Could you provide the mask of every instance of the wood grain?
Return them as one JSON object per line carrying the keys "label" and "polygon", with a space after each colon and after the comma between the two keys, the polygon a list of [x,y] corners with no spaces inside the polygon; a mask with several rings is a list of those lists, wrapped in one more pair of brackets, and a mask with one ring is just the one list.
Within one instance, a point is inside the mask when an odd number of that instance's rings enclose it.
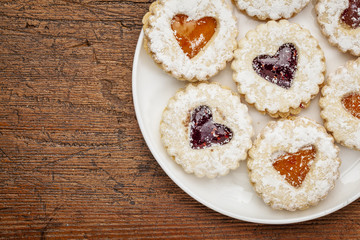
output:
{"label": "wood grain", "polygon": [[319,219],[298,224],[280,226],[253,224],[229,218],[213,211],[200,204],[186,194],[169,179],[159,166],[146,146],[138,126],[133,108],[131,82],[132,62],[137,40],[142,26],[141,20],[152,1],[138,0],[121,1],[103,0],[0,0],[0,238],[5,239],[63,239],[67,238],[78,239],[172,238],[177,239],[191,238],[220,239],[230,238],[243,239],[360,239],[360,199],[335,213]]}

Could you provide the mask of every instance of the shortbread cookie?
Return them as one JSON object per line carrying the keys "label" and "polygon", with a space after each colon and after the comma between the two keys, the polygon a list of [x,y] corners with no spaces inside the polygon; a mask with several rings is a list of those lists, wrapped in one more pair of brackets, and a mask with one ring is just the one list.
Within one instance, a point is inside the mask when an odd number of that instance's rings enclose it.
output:
{"label": "shortbread cookie", "polygon": [[206,176],[211,178],[221,175],[226,175],[230,170],[238,167],[241,160],[245,160],[248,149],[252,146],[251,138],[253,134],[253,130],[250,117],[246,105],[241,103],[239,97],[230,90],[226,89],[215,83],[202,83],[198,85],[190,84],[184,89],[178,91],[173,98],[170,99],[166,108],[163,113],[160,128],[161,137],[164,145],[170,155],[176,162],[182,166],[187,173],[193,173],[199,177]]}
{"label": "shortbread cookie", "polygon": [[318,21],[321,26],[322,31],[325,36],[327,36],[330,43],[336,46],[343,52],[348,52],[356,56],[360,56],[360,0],[319,0],[316,6],[317,18]]}
{"label": "shortbread cookie", "polygon": [[287,19],[291,17],[295,14],[301,11],[311,0],[270,0],[272,1],[266,0],[233,0],[236,6],[241,10],[245,11],[249,16],[254,17],[260,20],[270,19],[275,20],[283,18]]}
{"label": "shortbread cookie", "polygon": [[347,147],[360,150],[360,57],[355,61],[348,61],[344,68],[343,65],[337,69],[335,73],[329,75],[326,84],[322,90],[322,96],[319,102],[321,109],[321,116],[324,120],[324,124],[328,131],[332,133],[336,141]]}
{"label": "shortbread cookie", "polygon": [[233,79],[237,84],[239,92],[244,95],[247,102],[253,105],[261,112],[265,112],[274,117],[285,117],[291,114],[298,114],[302,108],[306,108],[309,104],[311,99],[316,96],[324,80],[325,64],[324,55],[316,39],[312,37],[309,31],[302,28],[298,24],[291,23],[286,20],[282,20],[278,22],[272,21],[265,24],[261,24],[254,30],[249,31],[243,39],[239,43],[239,49],[235,51],[235,58],[232,64],[232,69],[234,70]]}
{"label": "shortbread cookie", "polygon": [[335,181],[339,175],[340,158],[338,156],[339,151],[338,147],[334,145],[334,140],[321,125],[307,118],[293,117],[290,119],[283,119],[276,122],[272,121],[266,126],[258,136],[249,152],[248,168],[250,180],[255,190],[263,199],[265,203],[276,209],[283,209],[291,211],[304,209],[316,204],[327,196],[329,191],[334,187]]}
{"label": "shortbread cookie", "polygon": [[226,63],[233,59],[233,52],[237,46],[236,39],[237,35],[236,18],[233,16],[231,7],[223,0],[214,0],[210,1],[200,0],[158,0],[151,5],[150,10],[143,19],[145,38],[145,47],[155,61],[167,72],[179,80],[196,81],[202,81],[207,80],[226,67]]}

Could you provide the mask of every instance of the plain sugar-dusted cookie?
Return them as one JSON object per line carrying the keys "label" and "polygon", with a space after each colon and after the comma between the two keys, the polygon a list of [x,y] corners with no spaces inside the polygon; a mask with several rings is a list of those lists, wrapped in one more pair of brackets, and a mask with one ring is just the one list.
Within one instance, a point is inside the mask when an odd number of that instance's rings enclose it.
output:
{"label": "plain sugar-dusted cookie", "polygon": [[270,0],[272,1],[266,0],[233,0],[234,4],[241,10],[245,11],[249,16],[254,17],[260,20],[270,19],[275,20],[282,19],[286,19],[291,17],[302,10],[311,0]]}

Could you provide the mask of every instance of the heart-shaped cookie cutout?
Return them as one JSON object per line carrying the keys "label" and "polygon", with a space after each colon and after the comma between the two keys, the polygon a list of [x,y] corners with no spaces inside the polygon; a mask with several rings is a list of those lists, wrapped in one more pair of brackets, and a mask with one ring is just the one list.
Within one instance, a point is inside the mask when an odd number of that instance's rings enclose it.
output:
{"label": "heart-shaped cookie cutout", "polygon": [[187,20],[189,16],[182,14],[178,14],[173,17],[171,23],[171,27],[173,31],[175,37],[183,51],[190,59],[197,55],[201,50],[210,40],[216,31],[217,23],[216,19],[212,17],[204,17],[198,20]]}
{"label": "heart-shaped cookie cutout", "polygon": [[191,114],[190,127],[190,145],[192,149],[203,149],[207,147],[210,147],[214,145],[222,145],[227,143],[231,141],[233,134],[229,128],[224,125],[214,122],[213,119],[212,112],[208,106],[202,105],[193,110]]}
{"label": "heart-shaped cookie cutout", "polygon": [[285,176],[285,180],[291,185],[296,188],[300,187],[310,169],[310,162],[315,159],[316,155],[316,148],[312,144],[307,146],[303,147],[298,151],[294,153],[290,153],[286,152],[277,157],[273,162],[273,167],[283,176]]}
{"label": "heart-shaped cookie cutout", "polygon": [[351,114],[355,117],[359,119],[360,119],[360,93],[350,93],[343,97],[341,101],[343,105],[344,108]]}
{"label": "heart-shaped cookie cutout", "polygon": [[360,25],[360,0],[349,0],[349,7],[345,9],[342,13],[340,18],[343,22],[349,26],[354,29],[359,27]]}
{"label": "heart-shaped cookie cutout", "polygon": [[252,65],[255,72],[263,78],[283,88],[288,89],[290,88],[296,72],[297,68],[297,61],[298,57],[297,50],[292,43],[285,43],[280,47],[274,56],[266,55],[260,55],[255,58]]}

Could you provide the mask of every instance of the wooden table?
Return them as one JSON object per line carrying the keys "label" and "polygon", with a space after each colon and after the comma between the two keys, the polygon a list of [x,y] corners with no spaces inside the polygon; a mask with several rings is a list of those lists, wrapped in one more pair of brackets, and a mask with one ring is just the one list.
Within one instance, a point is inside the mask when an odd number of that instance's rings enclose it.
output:
{"label": "wooden table", "polygon": [[142,0],[117,1],[75,0],[0,0],[0,237],[5,239],[18,238],[40,239],[53,238],[100,239],[117,238],[209,238],[276,239],[280,238],[343,239],[360,238],[360,199],[335,213],[319,219],[299,224],[275,226],[247,223],[224,216],[200,204],[185,193],[168,178],[151,154],[144,141],[136,120],[132,99],[132,63],[137,40],[142,26],[142,18],[152,1]]}

